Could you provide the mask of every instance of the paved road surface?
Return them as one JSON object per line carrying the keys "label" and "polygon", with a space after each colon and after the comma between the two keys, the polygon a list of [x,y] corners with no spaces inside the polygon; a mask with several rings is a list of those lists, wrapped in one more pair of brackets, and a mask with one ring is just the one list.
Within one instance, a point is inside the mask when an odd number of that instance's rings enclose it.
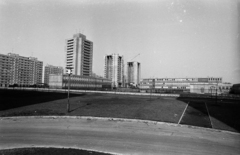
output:
{"label": "paved road surface", "polygon": [[143,121],[130,121],[103,119],[80,117],[26,117],[0,118],[0,149],[5,149],[17,147],[66,147],[77,148],[100,151],[118,154],[159,154],[197,154],[211,155],[228,154],[240,154],[240,134],[228,132],[224,132],[208,129],[160,123]]}

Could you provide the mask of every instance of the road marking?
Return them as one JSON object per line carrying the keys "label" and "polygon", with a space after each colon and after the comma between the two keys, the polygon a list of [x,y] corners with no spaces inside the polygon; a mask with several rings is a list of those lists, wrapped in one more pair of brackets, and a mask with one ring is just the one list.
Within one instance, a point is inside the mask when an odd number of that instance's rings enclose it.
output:
{"label": "road marking", "polygon": [[187,108],[189,104],[189,101],[185,108],[180,119],[179,120],[178,125],[180,123]]}
{"label": "road marking", "polygon": [[208,114],[212,128],[213,128],[213,127],[211,119],[211,114],[210,116],[209,112],[206,102],[205,103],[205,104]]}

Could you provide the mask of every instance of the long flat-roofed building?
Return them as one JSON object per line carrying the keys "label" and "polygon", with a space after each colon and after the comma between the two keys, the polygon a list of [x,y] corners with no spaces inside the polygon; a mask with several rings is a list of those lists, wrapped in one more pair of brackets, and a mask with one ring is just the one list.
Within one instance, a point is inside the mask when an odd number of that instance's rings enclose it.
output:
{"label": "long flat-roofed building", "polygon": [[63,67],[50,65],[49,64],[45,66],[44,75],[44,83],[49,84],[49,75],[52,74],[60,75],[58,74],[62,75],[63,73]]}
{"label": "long flat-roofed building", "polygon": [[136,86],[137,85],[140,83],[141,67],[139,62],[133,61],[135,62],[128,62],[127,65],[127,77],[128,75],[127,79],[128,81],[126,82],[130,85],[131,84]]}
{"label": "long flat-roofed building", "polygon": [[[31,57],[24,57],[17,54],[11,53],[7,54],[9,55],[2,56],[4,55],[0,56],[3,58],[3,57],[5,58],[1,61],[6,63],[2,63],[0,64],[4,64],[5,67],[2,67],[2,70],[4,70],[4,74],[6,75],[7,72],[7,76],[4,76],[1,73],[1,78],[4,77],[5,81],[7,80],[7,86],[10,85],[16,84],[20,86],[26,86],[33,85],[38,83],[42,83],[42,73],[43,63],[42,61],[38,61],[37,58]],[[6,85],[6,82],[5,83],[4,85]]]}
{"label": "long flat-roofed building", "polygon": [[65,50],[66,54],[65,66],[66,68],[71,67],[72,69],[72,74],[75,75],[91,76],[92,72],[92,66],[93,48],[93,42],[86,39],[86,36],[80,33],[73,35],[73,38],[67,39],[66,42]]}
{"label": "long flat-roofed building", "polygon": [[[87,76],[73,75],[69,76],[68,74],[59,75],[55,74],[50,74],[49,77],[49,87],[52,88],[64,88],[64,89],[68,88],[68,83],[71,90],[72,89],[80,89],[87,90],[85,89],[94,90],[110,90],[111,88],[111,80],[109,79],[98,77]],[[67,82],[70,81],[69,83]]]}
{"label": "long flat-roofed building", "polygon": [[144,90],[154,89],[155,92],[182,92],[201,93],[212,93],[217,91],[219,93],[225,93],[229,92],[230,88],[232,85],[229,83],[223,83],[222,81],[222,77],[209,77],[203,78],[205,77],[200,77],[198,78],[151,78],[143,79],[140,83],[140,89],[146,89]]}
{"label": "long flat-roofed building", "polygon": [[123,84],[124,65],[124,61],[123,56],[121,56],[118,54],[114,54],[110,55],[106,55],[105,58],[105,66],[104,77],[108,79],[111,79],[112,83],[112,87],[121,87]]}

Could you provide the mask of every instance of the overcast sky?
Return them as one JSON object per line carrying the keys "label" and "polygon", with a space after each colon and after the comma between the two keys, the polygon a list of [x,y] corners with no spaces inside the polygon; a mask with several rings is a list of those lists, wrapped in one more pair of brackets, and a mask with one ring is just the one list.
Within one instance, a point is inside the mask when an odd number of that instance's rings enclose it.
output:
{"label": "overcast sky", "polygon": [[87,39],[93,41],[93,71],[99,75],[104,75],[104,57],[106,54],[117,53],[124,56],[125,63],[129,61],[140,53],[141,54],[132,60],[141,62],[141,78],[174,77],[223,77],[223,82],[240,83],[240,40],[239,36],[240,28],[240,0],[131,0],[127,1],[119,0],[0,0],[0,54],[6,54],[10,52],[19,54],[23,56],[33,56],[44,62],[44,65],[49,64],[64,67],[65,55],[65,39],[71,38],[75,33],[80,32],[86,35]]}

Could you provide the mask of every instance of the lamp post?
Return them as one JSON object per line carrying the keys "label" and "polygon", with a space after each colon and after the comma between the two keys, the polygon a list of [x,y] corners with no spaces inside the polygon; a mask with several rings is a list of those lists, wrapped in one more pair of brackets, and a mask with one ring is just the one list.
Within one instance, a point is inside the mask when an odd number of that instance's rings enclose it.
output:
{"label": "lamp post", "polygon": [[72,67],[67,67],[68,81],[68,99],[67,108],[67,112],[70,112],[70,105],[69,98],[70,84],[70,77],[72,73]]}
{"label": "lamp post", "polygon": [[95,90],[96,92],[97,88],[96,85],[97,87],[96,82],[96,77],[94,77],[95,81]]}
{"label": "lamp post", "polygon": [[218,92],[217,94],[218,88],[218,83],[217,81],[216,90],[216,104],[218,99],[217,98]]}

